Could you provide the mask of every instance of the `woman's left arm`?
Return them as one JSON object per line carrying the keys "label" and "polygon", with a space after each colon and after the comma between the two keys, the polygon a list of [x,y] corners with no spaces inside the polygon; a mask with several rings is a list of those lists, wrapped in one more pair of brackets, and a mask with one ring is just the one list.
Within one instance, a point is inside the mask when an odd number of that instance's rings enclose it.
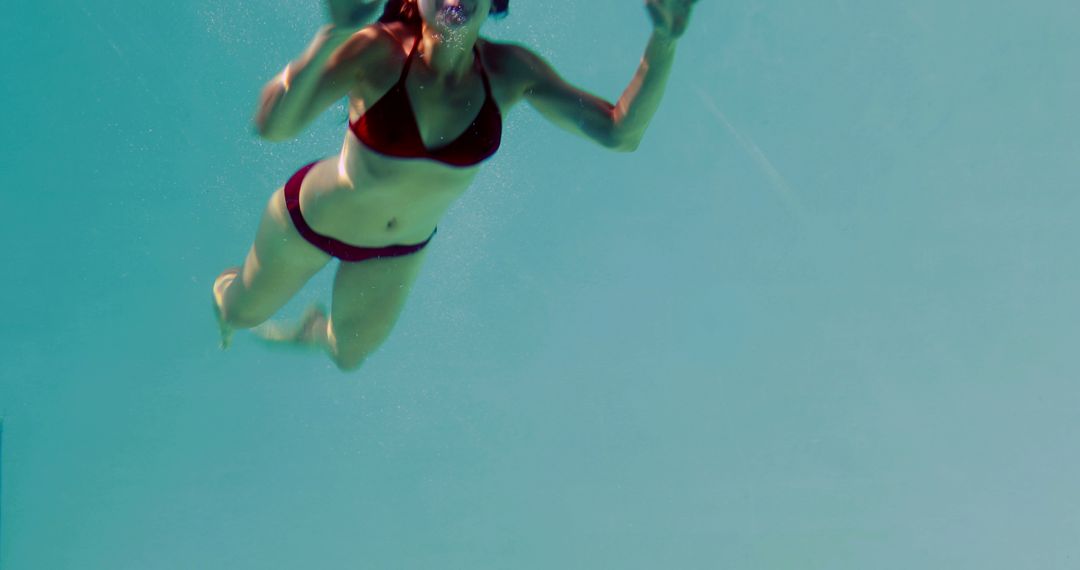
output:
{"label": "woman's left arm", "polygon": [[524,93],[526,99],[544,116],[560,127],[583,136],[611,149],[627,152],[636,150],[662,98],[674,57],[677,40],[685,31],[693,4],[698,0],[646,0],[646,6],[655,27],[639,66],[630,84],[616,103],[612,104],[566,82],[540,57],[524,48],[519,48],[528,73]]}

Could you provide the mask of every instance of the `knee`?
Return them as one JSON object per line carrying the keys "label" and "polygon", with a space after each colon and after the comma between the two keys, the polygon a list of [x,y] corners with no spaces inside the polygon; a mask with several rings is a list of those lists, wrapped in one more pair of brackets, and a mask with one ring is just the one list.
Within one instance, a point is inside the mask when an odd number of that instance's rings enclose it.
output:
{"label": "knee", "polygon": [[219,318],[230,327],[236,329],[243,329],[255,327],[268,319],[271,315],[265,313],[265,311],[254,311],[247,307],[242,303],[237,303],[235,299],[223,299],[218,302]]}
{"label": "knee", "polygon": [[374,330],[370,327],[365,327],[358,323],[347,322],[343,323],[337,323],[331,318],[327,338],[329,351],[332,359],[339,369],[344,372],[353,371],[361,367],[365,360],[375,352],[386,341],[387,334],[383,331]]}
{"label": "knee", "polygon": [[267,315],[247,313],[235,310],[230,310],[225,312],[224,317],[224,321],[230,326],[237,329],[245,329],[254,327],[262,323],[268,319]]}
{"label": "knee", "polygon": [[251,328],[266,320],[259,315],[250,314],[250,311],[245,311],[243,306],[237,303],[236,294],[228,295],[238,284],[239,268],[231,268],[226,270],[215,279],[213,286],[213,293],[217,317],[223,324],[235,329]]}
{"label": "knee", "polygon": [[331,357],[334,363],[341,372],[351,372],[359,369],[363,364],[367,357],[342,357],[335,355]]}

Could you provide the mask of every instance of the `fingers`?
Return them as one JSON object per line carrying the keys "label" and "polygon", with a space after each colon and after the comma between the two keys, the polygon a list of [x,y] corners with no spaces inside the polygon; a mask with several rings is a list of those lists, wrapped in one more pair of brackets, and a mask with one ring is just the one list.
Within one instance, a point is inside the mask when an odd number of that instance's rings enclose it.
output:
{"label": "fingers", "polygon": [[655,27],[671,37],[680,37],[688,26],[691,10],[698,0],[645,0],[646,8]]}
{"label": "fingers", "polygon": [[700,0],[645,0],[646,6],[651,10],[657,10],[665,14],[678,13],[686,13]]}
{"label": "fingers", "polygon": [[660,6],[662,0],[645,0],[646,8],[652,20],[656,23],[665,23],[669,21],[669,12]]}

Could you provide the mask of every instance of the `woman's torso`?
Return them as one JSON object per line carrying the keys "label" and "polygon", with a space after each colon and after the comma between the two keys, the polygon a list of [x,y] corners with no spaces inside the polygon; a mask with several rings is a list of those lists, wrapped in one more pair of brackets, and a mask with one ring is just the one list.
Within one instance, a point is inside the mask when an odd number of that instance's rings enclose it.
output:
{"label": "woman's torso", "polygon": [[[308,173],[301,188],[300,206],[307,223],[318,232],[355,245],[372,247],[423,242],[428,237],[445,211],[467,189],[483,163],[461,168],[426,158],[399,158],[378,153],[361,142],[348,128],[341,154],[324,159]],[[441,89],[424,76],[417,52],[404,79],[405,91],[422,141],[426,148],[436,150],[462,136],[484,104],[487,94],[479,65],[459,86]],[[368,71],[350,90],[349,102],[350,125],[387,95],[401,78],[409,54],[418,38],[418,32],[399,23],[390,23],[384,30],[385,40],[393,44],[392,56],[382,65]],[[492,100],[502,117],[521,99],[520,89],[506,65],[499,44],[477,40],[477,50],[488,79]]]}

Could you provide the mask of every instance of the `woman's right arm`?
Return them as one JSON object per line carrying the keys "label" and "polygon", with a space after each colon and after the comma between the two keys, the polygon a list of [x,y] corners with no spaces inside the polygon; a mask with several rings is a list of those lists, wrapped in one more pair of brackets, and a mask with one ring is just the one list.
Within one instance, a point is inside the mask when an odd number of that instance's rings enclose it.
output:
{"label": "woman's right arm", "polygon": [[296,60],[289,64],[264,87],[254,119],[255,131],[263,138],[274,141],[282,141],[294,137],[331,104],[346,95],[372,63],[389,56],[387,45],[378,26],[356,27],[330,25],[320,28],[306,51]]}

